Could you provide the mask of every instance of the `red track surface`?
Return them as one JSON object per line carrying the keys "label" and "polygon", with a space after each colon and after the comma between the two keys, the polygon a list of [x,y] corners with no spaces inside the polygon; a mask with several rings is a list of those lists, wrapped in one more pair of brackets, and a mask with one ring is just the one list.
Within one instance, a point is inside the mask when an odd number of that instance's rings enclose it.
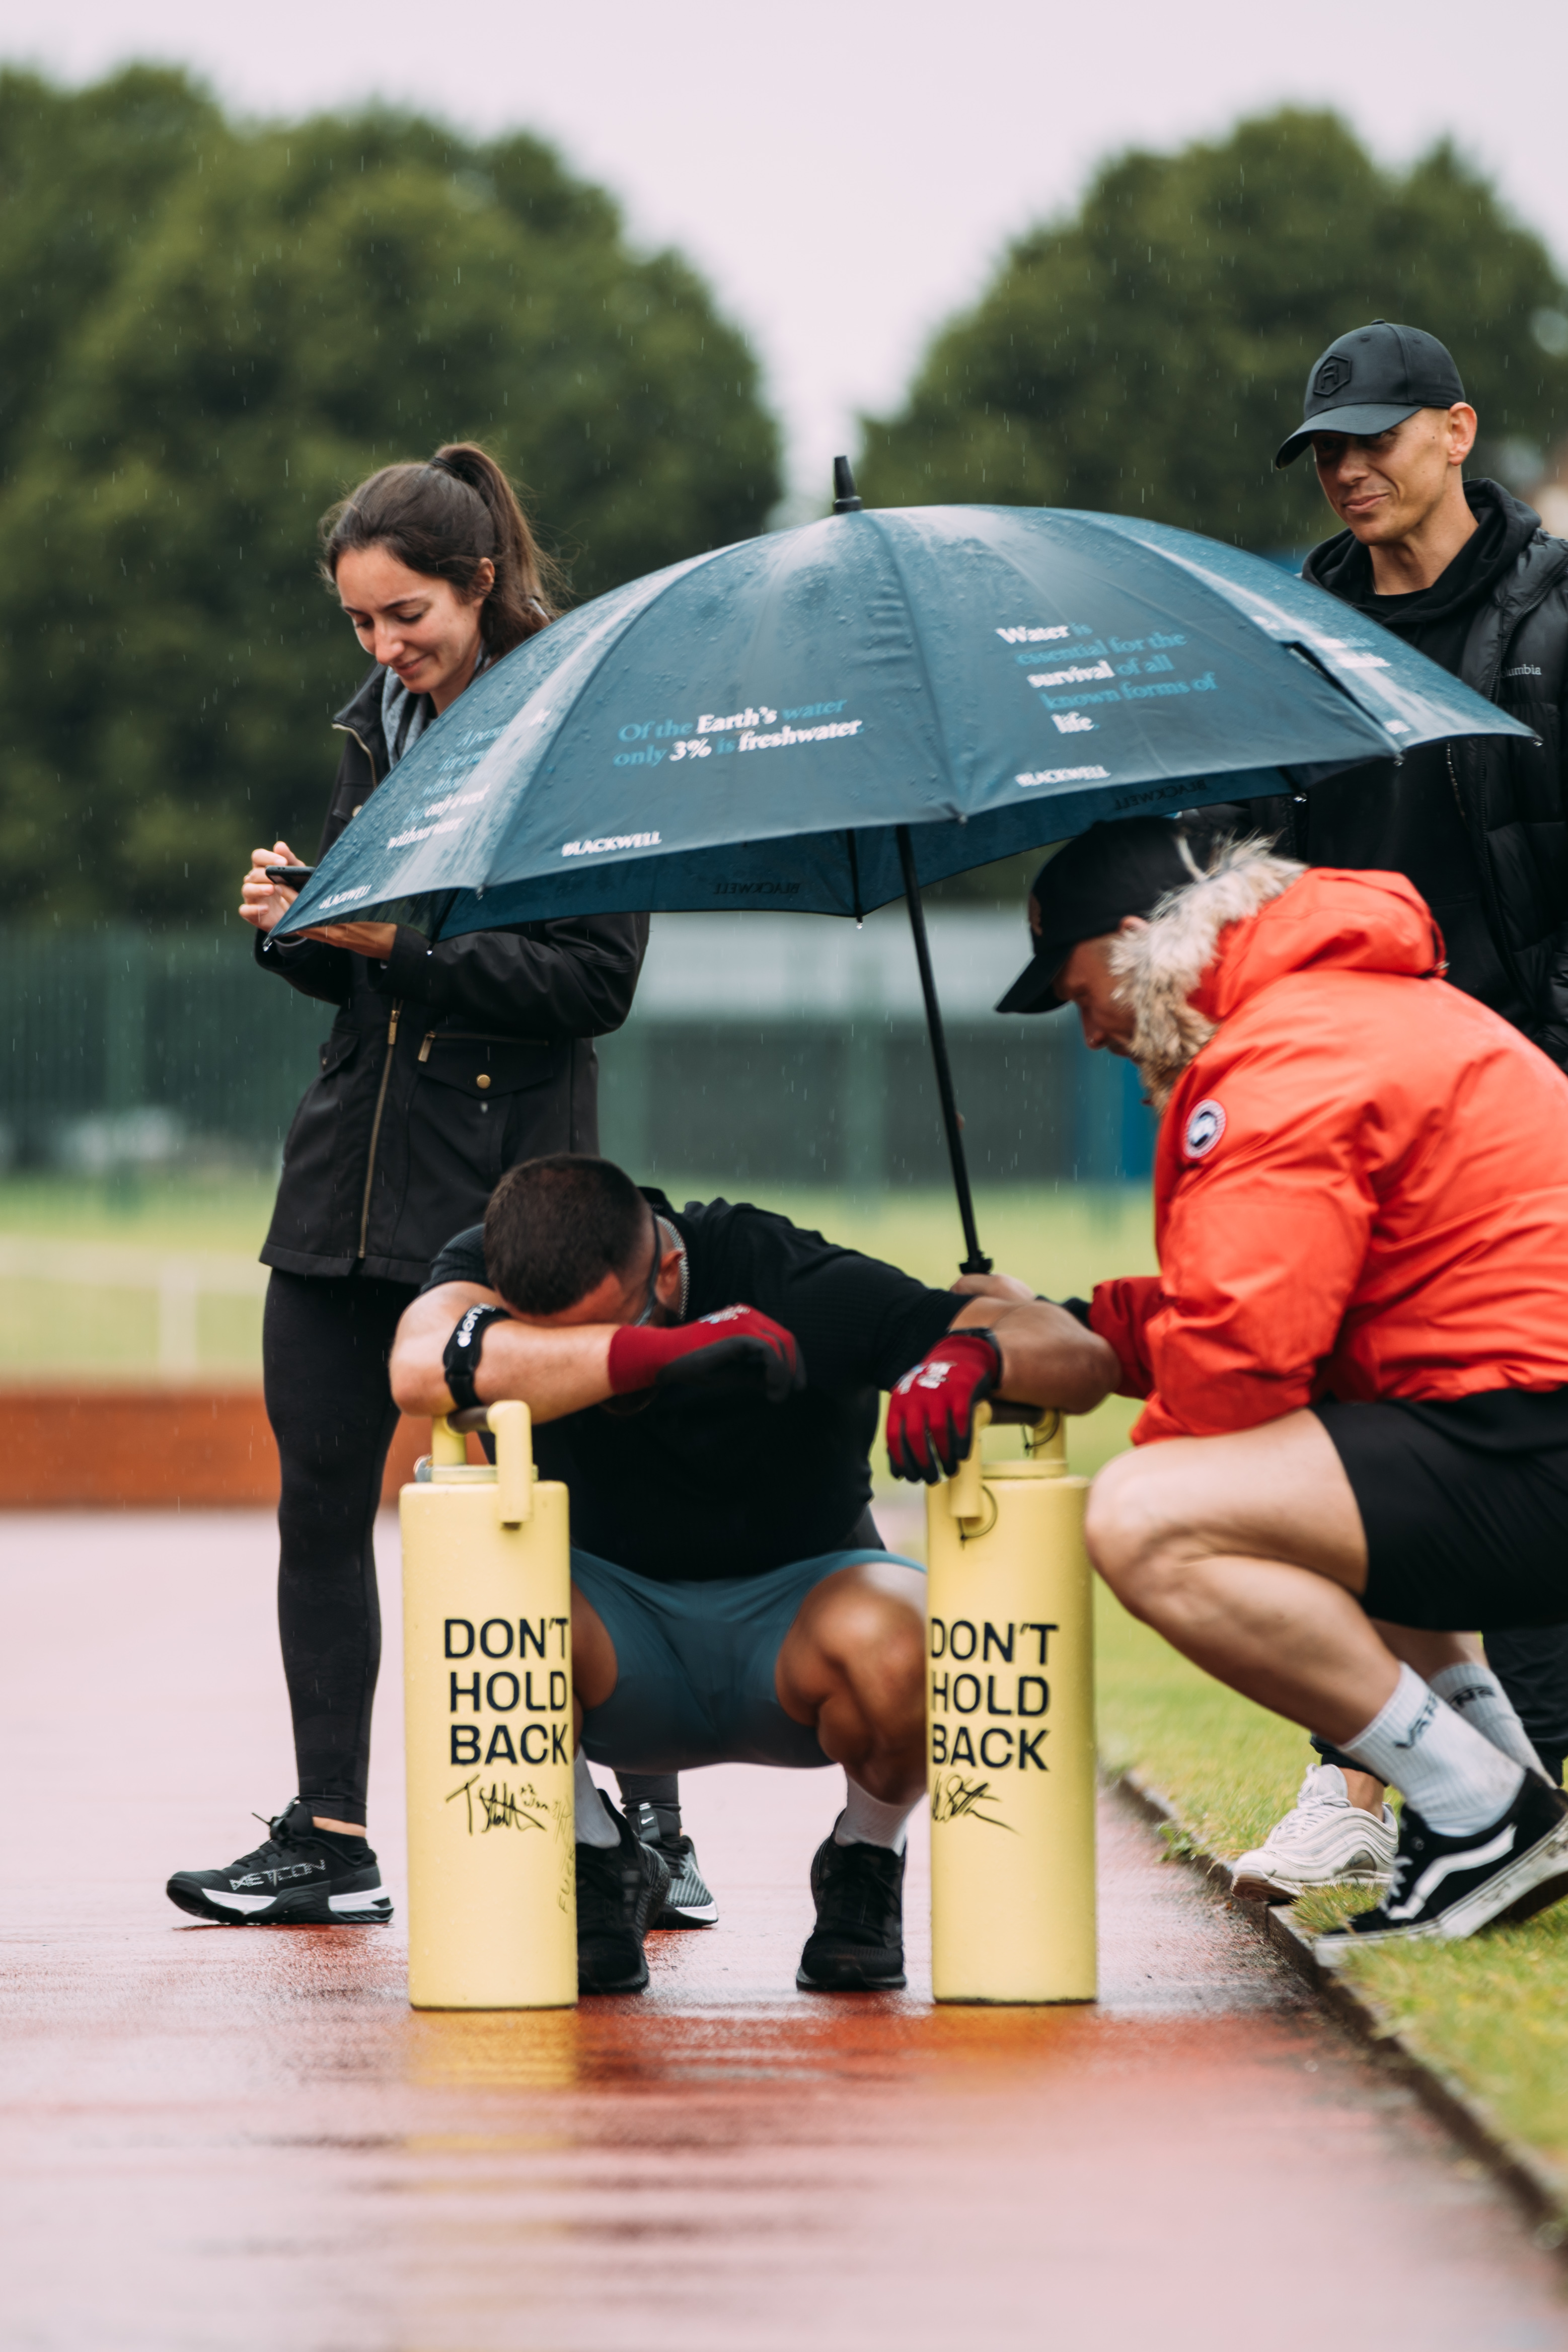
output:
{"label": "red track surface", "polygon": [[[1112,1806],[1103,1817],[1103,2001],[1093,2011],[934,2011],[924,1994],[921,1856],[911,1859],[912,1990],[867,2001],[795,1994],[809,1855],[834,1812],[836,1777],[719,1770],[688,1780],[688,1818],[725,1913],[716,1931],[653,1938],[651,1994],[542,2017],[415,2017],[405,2009],[398,1931],[227,1931],[183,1923],[161,1895],[171,1867],[220,1863],[246,1843],[246,1809],[286,1802],[291,1780],[270,1607],[271,1533],[261,1517],[32,1517],[0,1522],[5,1626],[5,2283],[0,2342],[21,2352],[997,2352],[1320,2347],[1337,2338],[1437,2352],[1568,2346],[1562,2273],[1426,2117],[1322,2022],[1265,1951]],[[400,1893],[396,1653],[388,1645],[373,1826]]]}

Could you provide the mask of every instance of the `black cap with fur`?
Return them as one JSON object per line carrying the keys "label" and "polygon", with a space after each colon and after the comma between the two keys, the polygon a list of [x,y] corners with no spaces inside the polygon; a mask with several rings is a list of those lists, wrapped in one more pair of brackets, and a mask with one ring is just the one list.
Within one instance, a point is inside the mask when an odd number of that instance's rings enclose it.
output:
{"label": "black cap with fur", "polygon": [[1049,1013],[1062,1004],[1055,983],[1076,945],[1117,930],[1128,914],[1147,917],[1168,892],[1185,887],[1202,870],[1219,837],[1235,832],[1240,811],[1228,806],[1171,818],[1140,817],[1098,822],[1048,859],[1035,877],[1029,899],[1029,919],[1036,944],[1033,958],[995,1008],[999,1013]]}

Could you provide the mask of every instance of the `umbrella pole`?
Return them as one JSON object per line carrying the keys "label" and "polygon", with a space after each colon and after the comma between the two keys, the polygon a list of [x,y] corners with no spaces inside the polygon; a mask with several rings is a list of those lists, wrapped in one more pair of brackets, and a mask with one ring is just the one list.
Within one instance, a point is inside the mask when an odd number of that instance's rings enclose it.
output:
{"label": "umbrella pole", "polygon": [[923,993],[943,1120],[967,1253],[959,1270],[965,1274],[988,1274],[994,1262],[980,1251],[961,1129],[931,961],[920,890],[909,828],[902,824],[895,828],[907,905]]}

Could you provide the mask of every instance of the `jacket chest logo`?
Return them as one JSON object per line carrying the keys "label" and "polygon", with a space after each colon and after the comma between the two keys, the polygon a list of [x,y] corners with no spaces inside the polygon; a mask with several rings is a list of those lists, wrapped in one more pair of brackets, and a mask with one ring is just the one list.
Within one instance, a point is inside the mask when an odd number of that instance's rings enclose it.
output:
{"label": "jacket chest logo", "polygon": [[1227,1121],[1222,1105],[1217,1099],[1206,1098],[1196,1106],[1188,1116],[1184,1137],[1184,1148],[1188,1160],[1198,1160],[1209,1153],[1219,1142],[1225,1131]]}

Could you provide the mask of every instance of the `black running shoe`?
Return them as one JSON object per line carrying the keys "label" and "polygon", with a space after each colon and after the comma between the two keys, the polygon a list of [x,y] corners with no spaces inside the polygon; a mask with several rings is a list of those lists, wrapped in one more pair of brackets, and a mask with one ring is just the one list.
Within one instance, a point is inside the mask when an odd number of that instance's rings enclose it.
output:
{"label": "black running shoe", "polygon": [[642,1991],[649,1981],[643,1937],[664,1906],[672,1883],[669,1866],[657,1848],[644,1844],[601,1790],[601,1799],[618,1832],[619,1845],[612,1849],[576,1843],[579,1987],[580,1994],[620,1994]]}
{"label": "black running shoe", "polygon": [[363,1840],[317,1830],[309,1810],[297,1798],[283,1814],[268,1822],[269,1835],[258,1847],[220,1870],[177,1872],[167,1884],[167,1895],[179,1908],[200,1919],[226,1925],[335,1927],[387,1924],[393,1909],[382,1887],[375,1853]]}
{"label": "black running shoe", "polygon": [[857,1843],[841,1846],[831,1833],[813,1857],[810,1879],[817,1910],[817,1926],[804,1946],[797,1977],[798,1990],[843,1991],[898,1990],[905,1985],[902,1933],[902,1891],[905,1855],[884,1847]]}
{"label": "black running shoe", "polygon": [[639,1840],[662,1856],[671,1872],[672,1885],[662,1910],[652,1924],[657,1929],[679,1929],[716,1925],[718,1908],[698,1866],[691,1837],[682,1833],[665,1834],[653,1806],[643,1801],[631,1817]]}
{"label": "black running shoe", "polygon": [[1391,1886],[1377,1905],[1317,1940],[1317,1951],[1331,1959],[1362,1941],[1465,1938],[1486,1926],[1520,1923],[1568,1895],[1568,1797],[1529,1774],[1512,1803],[1495,1822],[1473,1834],[1448,1836],[1431,1828],[1408,1801],[1404,1806]]}

